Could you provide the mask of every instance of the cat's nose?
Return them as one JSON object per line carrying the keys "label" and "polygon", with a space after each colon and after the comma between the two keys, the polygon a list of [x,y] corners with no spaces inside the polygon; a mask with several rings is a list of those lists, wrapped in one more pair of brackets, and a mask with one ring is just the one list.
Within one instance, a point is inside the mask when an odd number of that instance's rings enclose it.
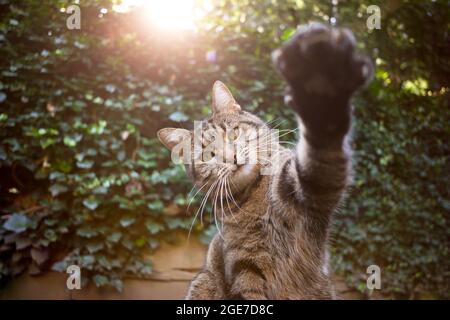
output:
{"label": "cat's nose", "polygon": [[228,164],[236,164],[237,162],[236,152],[235,151],[232,145],[227,145],[224,149],[224,162]]}

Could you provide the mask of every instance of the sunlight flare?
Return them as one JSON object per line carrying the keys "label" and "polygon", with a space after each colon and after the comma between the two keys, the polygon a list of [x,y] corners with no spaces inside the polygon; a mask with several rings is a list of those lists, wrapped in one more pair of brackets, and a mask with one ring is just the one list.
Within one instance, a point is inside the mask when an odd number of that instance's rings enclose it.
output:
{"label": "sunlight flare", "polygon": [[117,12],[126,12],[136,7],[143,11],[149,18],[149,22],[162,29],[171,30],[195,30],[195,16],[199,13],[199,9],[195,0],[124,0],[120,4],[113,5],[113,10]]}

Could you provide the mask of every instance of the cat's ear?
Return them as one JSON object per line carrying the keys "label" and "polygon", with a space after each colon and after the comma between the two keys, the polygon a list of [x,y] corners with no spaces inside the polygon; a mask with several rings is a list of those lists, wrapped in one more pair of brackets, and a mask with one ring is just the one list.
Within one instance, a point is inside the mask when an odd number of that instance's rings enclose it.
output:
{"label": "cat's ear", "polygon": [[185,129],[175,128],[165,128],[158,131],[157,135],[160,141],[170,150],[178,144],[187,139],[191,137],[191,132]]}
{"label": "cat's ear", "polygon": [[241,110],[240,106],[236,102],[228,88],[220,81],[215,81],[212,92],[212,103],[213,113],[230,112],[236,112]]}

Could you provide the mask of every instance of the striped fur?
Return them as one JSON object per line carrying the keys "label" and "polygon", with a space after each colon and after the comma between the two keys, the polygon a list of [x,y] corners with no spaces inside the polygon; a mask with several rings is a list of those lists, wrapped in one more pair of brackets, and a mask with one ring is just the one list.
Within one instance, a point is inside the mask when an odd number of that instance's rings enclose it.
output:
{"label": "striped fur", "polygon": [[[186,299],[333,299],[334,295],[328,271],[328,242],[330,225],[333,214],[341,205],[351,180],[351,154],[348,144],[348,136],[351,120],[350,96],[370,77],[371,64],[354,52],[354,38],[348,30],[330,29],[322,25],[314,24],[300,31],[274,55],[275,64],[289,86],[288,103],[297,112],[300,131],[299,141],[293,150],[285,150],[275,173],[271,175],[253,177],[233,192],[237,204],[227,208],[221,218],[221,234],[217,234],[210,244],[204,268],[192,282]],[[226,111],[214,116],[212,122],[219,123],[231,118],[235,122],[254,121],[253,126],[264,126],[263,122],[243,111],[232,110],[229,115]]]}

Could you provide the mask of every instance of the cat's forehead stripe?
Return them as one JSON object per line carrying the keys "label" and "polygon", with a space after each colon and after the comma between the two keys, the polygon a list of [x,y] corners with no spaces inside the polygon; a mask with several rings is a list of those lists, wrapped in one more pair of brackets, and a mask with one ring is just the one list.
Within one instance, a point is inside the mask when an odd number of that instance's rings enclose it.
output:
{"label": "cat's forehead stripe", "polygon": [[246,124],[251,126],[255,126],[256,127],[261,126],[261,123],[259,123],[255,121],[248,120],[244,120],[239,122],[242,124]]}

